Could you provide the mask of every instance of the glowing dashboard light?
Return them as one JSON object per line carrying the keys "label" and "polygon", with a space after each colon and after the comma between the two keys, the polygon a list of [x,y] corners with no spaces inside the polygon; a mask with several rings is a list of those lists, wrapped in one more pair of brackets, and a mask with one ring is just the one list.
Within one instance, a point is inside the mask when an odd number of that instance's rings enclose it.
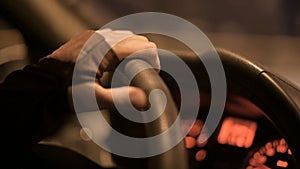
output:
{"label": "glowing dashboard light", "polygon": [[269,143],[266,143],[265,147],[266,149],[265,155],[266,153],[266,155],[272,157],[270,156],[274,156],[276,152],[274,148],[273,147],[272,143],[271,142],[267,142]]}
{"label": "glowing dashboard light", "polygon": [[257,168],[261,169],[282,168],[296,168],[295,164],[293,161],[292,153],[283,137],[280,139],[276,139],[268,142],[257,151],[253,153],[252,157],[250,157],[248,161],[248,165],[245,169]]}
{"label": "glowing dashboard light", "polygon": [[202,121],[197,119],[194,124],[190,130],[188,134],[191,136],[195,137],[199,135],[201,131],[203,126],[203,122]]}
{"label": "glowing dashboard light", "polygon": [[278,160],[276,165],[279,167],[283,168],[287,168],[288,166],[288,162],[280,160]]}
{"label": "glowing dashboard light", "polygon": [[195,147],[196,143],[196,139],[193,137],[188,136],[186,137],[185,138],[185,144],[187,149],[191,149],[191,148]]}
{"label": "glowing dashboard light", "polygon": [[198,147],[202,147],[206,146],[206,145],[208,142],[208,136],[204,134],[203,135],[199,135],[197,139],[197,143],[196,141]]}
{"label": "glowing dashboard light", "polygon": [[254,139],[257,127],[257,123],[253,121],[231,117],[226,117],[228,118],[225,118],[222,124],[218,137],[218,142],[221,144],[226,144],[239,147],[243,147],[248,148],[251,146]]}
{"label": "glowing dashboard light", "polygon": [[201,150],[197,152],[195,156],[196,161],[200,161],[199,162],[204,160],[207,154],[206,150]]}

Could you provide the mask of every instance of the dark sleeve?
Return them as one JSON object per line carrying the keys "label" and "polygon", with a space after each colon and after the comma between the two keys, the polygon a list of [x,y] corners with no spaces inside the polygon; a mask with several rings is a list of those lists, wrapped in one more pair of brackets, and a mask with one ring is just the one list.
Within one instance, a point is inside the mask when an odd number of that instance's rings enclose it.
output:
{"label": "dark sleeve", "polygon": [[22,70],[16,71],[8,75],[4,82],[0,84],[0,98],[1,108],[0,106],[1,118],[1,146],[5,146],[9,149],[8,151],[13,154],[28,148],[50,134],[62,124],[64,118],[70,111],[68,104],[67,93],[67,88],[71,83],[74,64],[70,63],[65,63],[52,59],[42,59],[36,64],[27,66]]}

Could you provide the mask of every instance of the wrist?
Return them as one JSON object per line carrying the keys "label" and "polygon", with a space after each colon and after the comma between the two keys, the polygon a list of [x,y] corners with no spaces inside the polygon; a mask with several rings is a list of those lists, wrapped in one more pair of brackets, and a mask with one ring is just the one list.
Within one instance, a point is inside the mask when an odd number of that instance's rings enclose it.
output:
{"label": "wrist", "polygon": [[59,60],[51,58],[45,57],[41,59],[36,63],[37,64],[32,65],[30,69],[36,69],[41,72],[43,72],[58,79],[57,81],[62,83],[63,85],[67,86],[71,84],[73,71],[74,69],[74,63],[70,62],[63,62]]}

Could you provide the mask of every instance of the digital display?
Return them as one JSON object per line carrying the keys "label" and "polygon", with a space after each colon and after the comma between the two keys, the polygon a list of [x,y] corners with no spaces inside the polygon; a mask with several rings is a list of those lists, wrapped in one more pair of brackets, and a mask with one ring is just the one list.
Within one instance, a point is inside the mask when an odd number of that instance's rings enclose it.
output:
{"label": "digital display", "polygon": [[254,139],[257,127],[257,123],[253,121],[237,118],[232,117],[228,117],[223,120],[223,121],[218,137],[218,143],[223,144],[231,145],[233,146],[249,148],[251,146]]}

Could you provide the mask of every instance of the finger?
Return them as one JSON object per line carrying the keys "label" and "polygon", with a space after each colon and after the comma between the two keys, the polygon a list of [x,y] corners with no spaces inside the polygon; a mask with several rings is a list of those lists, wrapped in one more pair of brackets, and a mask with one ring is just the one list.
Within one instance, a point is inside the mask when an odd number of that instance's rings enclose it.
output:
{"label": "finger", "polygon": [[104,29],[105,30],[98,30],[95,32],[101,35],[101,36],[105,38],[105,40],[109,45],[111,47],[115,45],[119,42],[123,40],[131,37],[134,36],[133,32],[132,32],[128,30],[117,30],[113,31],[109,29],[108,30]]}
{"label": "finger", "polygon": [[130,52],[136,52],[140,50],[149,49],[157,49],[157,47],[155,43],[153,42],[141,40],[132,40],[130,43],[128,40],[128,43],[127,41],[128,45],[133,45],[132,47],[132,51]]}
{"label": "finger", "polygon": [[[95,90],[96,96],[99,108],[101,109],[108,108],[112,108],[117,104],[122,107],[123,106],[128,106],[128,101],[127,97],[129,93],[130,102],[136,109],[141,110],[145,109],[147,106],[147,100],[146,95],[142,89],[135,87],[124,87],[107,89],[97,84],[96,83]],[[113,93],[114,91],[115,95],[113,96],[112,92]]]}
{"label": "finger", "polygon": [[133,40],[138,40],[142,41],[147,42],[149,41],[147,37],[140,35],[137,35],[127,38]]}
{"label": "finger", "polygon": [[144,43],[138,43],[133,47],[136,48],[131,51],[136,51],[131,53],[130,53],[128,57],[126,56],[129,59],[139,59],[144,60],[148,63],[158,72],[160,71],[160,62],[157,49],[156,44],[152,42],[148,42]]}
{"label": "finger", "polygon": [[148,58],[150,59],[149,63],[153,66],[153,69],[154,67],[156,71],[159,72],[161,67],[160,64],[160,60],[158,54],[157,45],[155,43],[151,42],[149,42],[148,47],[153,50],[154,55],[153,53],[152,57]]}
{"label": "finger", "polygon": [[142,50],[149,49],[155,49],[156,51],[156,45],[152,42],[145,41],[141,40],[133,39],[127,39],[124,41],[120,42],[114,46],[112,48],[115,53],[120,61],[121,60],[122,60],[130,55],[131,55]]}

